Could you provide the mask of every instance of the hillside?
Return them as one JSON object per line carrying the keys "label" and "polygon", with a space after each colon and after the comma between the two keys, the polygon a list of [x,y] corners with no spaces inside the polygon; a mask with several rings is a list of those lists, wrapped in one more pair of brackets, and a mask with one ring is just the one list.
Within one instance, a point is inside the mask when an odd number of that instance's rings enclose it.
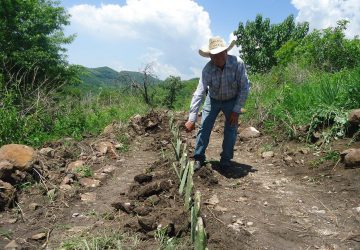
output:
{"label": "hillside", "polygon": [[[143,74],[139,72],[131,71],[122,71],[118,72],[110,68],[105,66],[106,67],[91,68],[83,67],[81,77],[80,77],[83,82],[83,86],[92,88],[107,87],[116,87],[123,86],[133,81],[139,83],[143,83]],[[156,83],[161,82],[160,80],[150,76],[150,83]]]}

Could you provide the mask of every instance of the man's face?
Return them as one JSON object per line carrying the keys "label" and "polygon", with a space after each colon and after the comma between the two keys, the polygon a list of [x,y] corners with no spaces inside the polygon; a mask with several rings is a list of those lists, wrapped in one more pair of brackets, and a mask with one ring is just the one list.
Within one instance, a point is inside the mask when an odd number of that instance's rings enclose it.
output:
{"label": "man's face", "polygon": [[226,62],[227,55],[227,51],[226,50],[217,54],[212,55],[210,54],[211,61],[215,64],[215,66],[219,67],[219,68],[223,69]]}

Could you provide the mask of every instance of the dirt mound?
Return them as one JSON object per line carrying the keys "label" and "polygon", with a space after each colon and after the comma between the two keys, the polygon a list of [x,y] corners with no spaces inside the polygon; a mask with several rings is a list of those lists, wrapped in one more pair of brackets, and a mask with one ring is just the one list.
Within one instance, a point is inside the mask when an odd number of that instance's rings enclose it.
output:
{"label": "dirt mound", "polygon": [[120,210],[137,220],[137,223],[128,226],[134,231],[143,234],[143,237],[153,237],[160,229],[169,237],[181,237],[187,235],[189,230],[189,217],[187,213],[183,208],[183,202],[181,197],[179,196],[177,188],[179,184],[176,175],[170,166],[170,162],[163,160],[159,160],[149,167],[147,173],[136,175],[127,193],[123,195],[119,201],[112,203],[112,205],[115,209]]}

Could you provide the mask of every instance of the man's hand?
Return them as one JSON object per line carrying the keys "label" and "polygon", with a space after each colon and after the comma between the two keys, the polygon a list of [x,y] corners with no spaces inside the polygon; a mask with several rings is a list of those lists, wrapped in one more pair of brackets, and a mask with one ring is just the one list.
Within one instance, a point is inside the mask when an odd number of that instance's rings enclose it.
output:
{"label": "man's hand", "polygon": [[185,126],[186,132],[190,132],[195,129],[195,122],[189,121],[188,120],[185,124]]}
{"label": "man's hand", "polygon": [[229,120],[230,125],[233,126],[237,126],[238,124],[238,122],[239,114],[235,112],[231,112]]}

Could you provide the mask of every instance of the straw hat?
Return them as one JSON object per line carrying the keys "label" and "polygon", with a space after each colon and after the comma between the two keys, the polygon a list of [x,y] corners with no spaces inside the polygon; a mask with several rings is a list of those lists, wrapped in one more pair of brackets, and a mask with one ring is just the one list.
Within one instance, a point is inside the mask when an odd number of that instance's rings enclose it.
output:
{"label": "straw hat", "polygon": [[212,55],[217,54],[226,50],[228,51],[231,50],[233,46],[234,46],[236,41],[234,40],[227,46],[225,42],[221,37],[217,36],[209,39],[209,43],[208,47],[203,48],[199,49],[199,54],[204,57],[210,57],[210,53]]}

